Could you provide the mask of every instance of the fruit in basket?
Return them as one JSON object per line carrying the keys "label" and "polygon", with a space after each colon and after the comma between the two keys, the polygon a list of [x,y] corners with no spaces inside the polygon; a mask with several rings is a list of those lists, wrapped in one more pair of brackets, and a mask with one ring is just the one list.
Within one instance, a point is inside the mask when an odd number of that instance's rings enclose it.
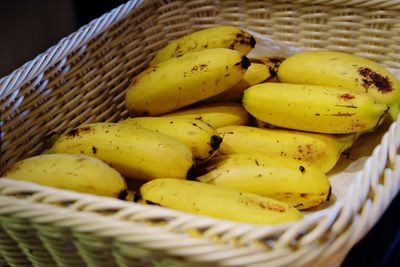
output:
{"label": "fruit in basket", "polygon": [[239,51],[244,54],[249,53],[255,46],[256,42],[255,38],[248,33],[237,27],[233,26],[216,26],[188,34],[171,42],[163,48],[158,51],[150,63],[151,66],[174,57],[179,57],[188,52],[197,51],[204,49],[217,48],[227,48]]}
{"label": "fruit in basket", "polygon": [[245,90],[242,101],[245,108],[251,115],[260,120],[279,127],[312,132],[327,133],[337,134],[359,132],[372,129],[382,123],[389,109],[388,105],[377,102],[372,96],[365,94],[357,94],[351,91],[333,87],[313,85],[290,84],[284,83],[265,83],[253,86]]}
{"label": "fruit in basket", "polygon": [[155,179],[142,185],[140,189],[140,197],[144,202],[191,213],[226,219],[236,221],[261,224],[273,224],[298,220],[303,217],[302,213],[284,202],[250,193],[194,181],[164,178]]}
{"label": "fruit in basket", "polygon": [[198,172],[203,174],[198,176],[196,179],[202,182],[235,189],[260,195],[265,196],[285,202],[294,207],[301,209],[306,209],[317,206],[329,199],[331,187],[328,177],[320,170],[312,164],[303,161],[281,156],[267,156],[263,154],[251,153],[253,154],[235,154],[216,157],[198,167]]}
{"label": "fruit in basket", "polygon": [[267,65],[259,63],[251,63],[251,64],[241,80],[237,83],[231,88],[219,94],[207,99],[203,101],[204,103],[223,102],[240,102],[242,93],[243,91],[253,85],[258,84],[264,82],[271,77],[270,69]]}
{"label": "fruit in basket", "polygon": [[211,104],[208,104],[182,109],[175,112],[166,114],[161,117],[173,117],[182,118],[199,119],[205,122],[215,128],[230,125],[245,125],[249,123],[250,119],[249,113],[245,110],[241,104],[237,103],[215,103]]}
{"label": "fruit in basket", "polygon": [[216,128],[223,140],[218,153],[227,155],[232,154],[245,154],[260,153],[269,156],[284,156],[305,161],[312,164],[318,168],[323,172],[326,173],[333,168],[339,159],[341,153],[352,145],[356,138],[356,134],[351,134],[337,135],[314,133],[293,130],[261,128],[250,126],[238,126],[235,125]]}
{"label": "fruit in basket", "polygon": [[340,52],[326,51],[315,51],[313,52],[306,52],[298,53],[289,57],[282,62],[278,69],[278,76],[279,80],[285,83],[308,84],[345,88],[346,90],[350,90],[356,93],[367,93],[380,102],[391,105],[392,107],[390,113],[395,119],[400,109],[400,81],[390,72],[381,65],[368,59],[358,56]]}
{"label": "fruit in basket", "polygon": [[121,199],[126,199],[127,193],[127,184],[124,178],[114,169],[102,161],[98,159],[84,155],[64,154],[47,154],[30,157],[15,163],[8,168],[3,175],[4,177],[17,180],[31,182],[43,185],[80,192],[93,194],[97,195],[113,197]]}
{"label": "fruit in basket", "polygon": [[155,131],[121,123],[93,123],[82,125],[67,132],[61,135],[50,150],[52,153],[64,153],[83,154],[100,159],[107,163],[121,173],[124,177],[138,179],[148,180],[167,175],[171,177],[184,179],[193,164],[193,156],[189,148],[184,144],[176,139],[164,134],[159,133]]}
{"label": "fruit in basket", "polygon": [[201,120],[195,119],[179,118],[157,117],[138,117],[134,118],[131,118],[118,122],[123,123],[153,130],[173,137],[179,140],[190,148],[196,160],[205,160],[211,157],[218,149],[222,140],[222,139],[214,128]]}
{"label": "fruit in basket", "polygon": [[173,58],[148,68],[138,75],[133,81],[127,89],[125,101],[128,111],[134,116],[153,116],[175,111],[181,108],[220,93],[228,89],[241,80],[250,64],[248,58],[238,51],[224,48],[215,48],[213,49],[206,49],[196,52],[190,52],[178,58]]}

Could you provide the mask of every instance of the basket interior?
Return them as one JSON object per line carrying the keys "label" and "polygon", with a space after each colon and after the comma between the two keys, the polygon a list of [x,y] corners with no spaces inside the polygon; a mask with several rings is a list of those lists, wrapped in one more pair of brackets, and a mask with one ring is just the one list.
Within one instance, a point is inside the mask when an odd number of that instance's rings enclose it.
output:
{"label": "basket interior", "polygon": [[346,6],[326,4],[313,4],[320,1],[295,1],[288,3],[277,1],[221,1],[204,0],[200,1],[148,1],[142,4],[132,1],[84,27],[77,32],[60,41],[60,43],[1,80],[1,166],[0,173],[15,161],[40,153],[46,146],[46,141],[50,132],[62,132],[84,123],[100,121],[117,121],[128,116],[124,102],[124,93],[131,80],[145,68],[155,52],[172,40],[193,31],[220,24],[237,25],[266,36],[279,43],[309,50],[329,49],[357,54],[374,60],[390,68],[400,69],[400,34],[399,7],[374,3],[357,6]]}

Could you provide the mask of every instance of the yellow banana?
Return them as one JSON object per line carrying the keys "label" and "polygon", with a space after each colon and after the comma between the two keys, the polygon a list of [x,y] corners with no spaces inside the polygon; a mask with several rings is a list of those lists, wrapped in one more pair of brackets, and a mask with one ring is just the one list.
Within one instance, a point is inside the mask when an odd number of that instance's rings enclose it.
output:
{"label": "yellow banana", "polygon": [[186,178],[187,173],[193,164],[193,156],[190,150],[186,145],[172,137],[159,133],[155,131],[125,124],[102,122],[104,123],[94,123],[83,125],[71,130],[60,136],[51,149],[52,153],[65,153],[84,154],[98,158],[109,164],[127,178],[133,178],[147,180],[167,176],[177,178]]}
{"label": "yellow banana", "polygon": [[241,104],[237,103],[214,103],[212,104],[202,105],[194,107],[184,109],[171,113],[163,115],[162,117],[175,117],[195,119],[199,119],[205,122],[215,128],[230,125],[246,125],[250,122],[250,117],[248,113]]}
{"label": "yellow banana", "polygon": [[196,177],[199,181],[219,186],[231,188],[264,196],[283,201],[299,209],[306,209],[317,206],[329,199],[331,187],[327,176],[313,165],[303,161],[280,156],[272,157],[261,154],[235,154],[224,156],[215,157],[199,168],[206,174]]}
{"label": "yellow banana", "polygon": [[274,129],[260,128],[249,126],[226,126],[216,129],[224,140],[220,146],[219,152],[226,155],[233,154],[250,154],[254,153],[263,154],[269,156],[283,156],[305,161],[312,164],[318,168],[323,172],[326,173],[334,167],[339,159],[342,152],[351,146],[356,138],[355,134],[334,135],[282,129]]}
{"label": "yellow banana", "polygon": [[302,52],[289,57],[282,62],[278,69],[278,76],[279,80],[285,83],[307,84],[320,85],[345,88],[356,93],[367,93],[375,98],[380,102],[393,106],[390,113],[392,117],[396,118],[400,108],[400,82],[395,76],[382,66],[377,63],[362,57],[340,52],[326,51],[316,51],[314,52]]}
{"label": "yellow banana", "polygon": [[220,93],[230,88],[235,84],[240,81],[250,64],[249,60],[238,51],[222,48],[214,48],[188,53],[178,58],[173,58],[169,60],[162,62],[147,69],[137,76],[127,89],[125,101],[128,111],[135,116],[151,115],[150,116],[165,114]]}
{"label": "yellow banana", "polygon": [[239,102],[241,98],[242,92],[249,87],[253,85],[258,84],[265,81],[271,77],[270,70],[267,65],[259,63],[251,63],[251,64],[241,80],[231,88],[217,95],[207,99],[201,103],[225,102]]}
{"label": "yellow banana", "polygon": [[278,68],[285,58],[281,57],[267,56],[258,56],[260,57],[249,58],[251,64],[256,63],[264,64],[265,65],[269,68],[270,76],[271,76],[269,80],[267,81],[271,81],[272,79],[276,79],[277,75]]}
{"label": "yellow banana", "polygon": [[183,118],[153,117],[137,117],[135,118],[131,118],[118,122],[123,123],[153,130],[168,135],[177,139],[188,146],[191,150],[196,160],[204,160],[209,158],[214,155],[215,151],[217,151],[222,141],[222,139],[214,128],[201,120]]}
{"label": "yellow banana", "polygon": [[64,154],[47,154],[30,157],[17,162],[10,166],[2,176],[12,179],[31,182],[47,186],[74,191],[118,198],[122,199],[126,199],[127,195],[127,184],[125,180],[117,171],[98,159],[84,155]]}
{"label": "yellow banana", "polygon": [[145,183],[140,189],[140,197],[145,201],[152,204],[157,204],[165,207],[182,211],[236,221],[260,224],[274,224],[298,220],[303,217],[302,213],[285,203],[277,200],[249,193],[195,181],[165,178],[160,178]]}
{"label": "yellow banana", "polygon": [[357,94],[350,91],[333,87],[310,85],[305,85],[281,83],[264,83],[247,88],[244,92],[243,100],[243,105],[248,112],[256,118],[267,123],[280,127],[313,132],[340,134],[364,131],[376,127],[381,123],[389,108],[386,104],[379,103],[373,98],[366,94]]}
{"label": "yellow banana", "polygon": [[171,42],[166,46],[158,51],[153,59],[150,63],[151,66],[174,57],[179,57],[188,52],[212,48],[227,48],[239,51],[244,54],[248,53],[255,47],[256,41],[253,36],[237,27],[231,26],[217,26],[194,32],[184,36]]}

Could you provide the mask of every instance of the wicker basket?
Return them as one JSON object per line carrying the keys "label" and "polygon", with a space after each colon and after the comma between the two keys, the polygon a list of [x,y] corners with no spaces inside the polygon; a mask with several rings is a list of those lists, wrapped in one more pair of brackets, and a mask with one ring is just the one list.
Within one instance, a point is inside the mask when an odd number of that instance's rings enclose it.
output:
{"label": "wicker basket", "polygon": [[[359,170],[351,173],[352,182],[342,193],[345,197],[326,208],[308,215],[300,222],[277,225],[252,225],[193,215],[153,206],[144,206],[123,201],[55,189],[6,179],[0,179],[0,266],[247,266],[337,266],[355,243],[359,241],[377,221],[400,188],[400,119],[387,125],[379,135],[371,136],[377,140],[368,152]],[[326,49],[349,52],[375,60],[394,71],[400,71],[400,1],[372,0],[219,1],[215,0],[177,1],[159,1],[131,1],[93,21],[10,74],[0,80],[1,172],[15,161],[40,153],[44,148],[46,135],[52,131],[62,132],[84,123],[98,121],[117,121],[128,116],[124,103],[124,91],[132,78],[144,69],[156,50],[165,45],[168,41],[198,29],[221,24],[237,25],[269,38],[278,48],[291,47],[299,49]]]}

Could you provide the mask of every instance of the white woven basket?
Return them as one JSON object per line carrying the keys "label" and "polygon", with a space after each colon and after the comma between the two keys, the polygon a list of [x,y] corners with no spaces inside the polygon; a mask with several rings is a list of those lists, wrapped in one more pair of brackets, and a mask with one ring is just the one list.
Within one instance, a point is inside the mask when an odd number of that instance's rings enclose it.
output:
{"label": "white woven basket", "polygon": [[[400,118],[372,137],[378,141],[368,148],[360,169],[350,174],[351,182],[341,194],[345,196],[324,209],[309,214],[300,222],[278,225],[252,225],[187,214],[155,206],[145,206],[129,202],[66,191],[0,178],[0,266],[252,266],[338,266],[355,243],[361,239],[377,221],[400,189]],[[282,48],[309,49],[326,49],[349,52],[375,60],[394,71],[400,71],[400,1],[358,0],[230,1],[207,0],[185,1],[131,1],[93,21],[10,74],[0,80],[1,142],[1,173],[14,162],[43,151],[45,136],[52,131],[62,132],[84,123],[98,121],[117,121],[128,116],[124,103],[124,90],[135,75],[142,71],[157,50],[173,39],[198,29],[221,24],[238,25],[272,41],[270,50],[280,54]]]}

